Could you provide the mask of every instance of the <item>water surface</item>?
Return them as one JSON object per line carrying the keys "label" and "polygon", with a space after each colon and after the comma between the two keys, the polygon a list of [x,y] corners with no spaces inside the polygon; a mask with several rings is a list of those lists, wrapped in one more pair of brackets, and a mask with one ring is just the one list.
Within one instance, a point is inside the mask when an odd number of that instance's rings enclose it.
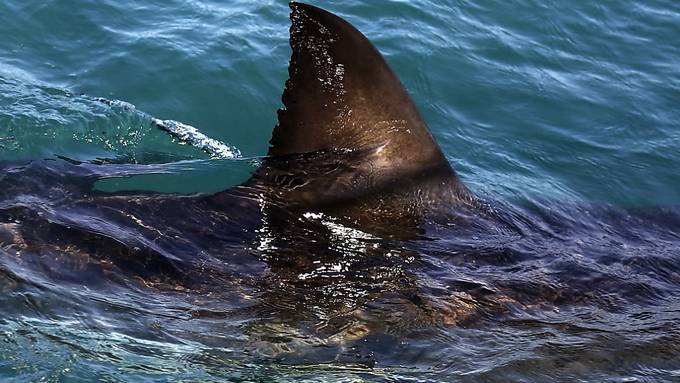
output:
{"label": "water surface", "polygon": [[[413,97],[451,164],[470,188],[500,211],[512,229],[461,234],[441,223],[430,224],[428,241],[384,240],[333,222],[333,217],[279,215],[268,228],[258,214],[235,221],[236,207],[221,214],[203,205],[184,204],[173,213],[141,207],[135,212],[111,202],[109,211],[86,208],[65,201],[94,193],[122,194],[140,190],[189,194],[218,192],[246,180],[266,150],[287,75],[289,10],[284,2],[114,1],[59,0],[41,3],[9,0],[0,3],[0,223],[6,236],[29,224],[33,242],[71,235],[96,239],[109,249],[123,248],[113,267],[75,240],[55,249],[18,254],[13,246],[0,245],[0,376],[3,381],[457,381],[675,381],[680,379],[680,193],[680,43],[680,5],[672,1],[626,1],[591,4],[521,0],[478,3],[463,1],[327,1],[319,4],[351,21],[378,46]],[[217,158],[158,129],[151,118],[178,120],[241,151],[242,158]],[[207,243],[200,229],[214,223],[216,240]],[[175,233],[176,238],[154,241],[153,230]],[[96,97],[125,101],[135,106],[101,103]],[[155,251],[125,254],[135,246]],[[133,215],[132,224],[120,224],[123,215]],[[163,214],[182,219],[163,222]]]}

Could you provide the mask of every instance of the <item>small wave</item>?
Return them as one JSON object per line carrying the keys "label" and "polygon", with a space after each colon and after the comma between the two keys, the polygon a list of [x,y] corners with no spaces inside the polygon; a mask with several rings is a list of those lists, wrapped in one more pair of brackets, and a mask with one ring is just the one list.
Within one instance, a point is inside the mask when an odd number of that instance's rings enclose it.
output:
{"label": "small wave", "polygon": [[172,120],[161,120],[156,118],[152,118],[152,122],[159,128],[169,133],[180,140],[199,148],[209,153],[212,157],[225,159],[240,158],[241,154],[239,150],[218,140],[209,137],[199,131],[195,127]]}
{"label": "small wave", "polygon": [[[195,127],[173,120],[162,120],[149,115],[153,124],[157,127],[183,142],[201,149],[209,154],[214,158],[225,159],[230,159],[239,158],[242,156],[239,149],[223,142],[209,137],[202,133]],[[137,111],[137,108],[132,104],[124,101],[107,99],[99,97],[94,100],[111,106],[123,108],[128,111]],[[147,113],[139,112],[145,115]]]}

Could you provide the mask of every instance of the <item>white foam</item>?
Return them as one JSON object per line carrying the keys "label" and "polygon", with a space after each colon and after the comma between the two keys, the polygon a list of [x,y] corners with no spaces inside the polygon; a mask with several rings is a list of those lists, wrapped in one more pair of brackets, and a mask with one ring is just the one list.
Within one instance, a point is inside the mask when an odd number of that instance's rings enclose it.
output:
{"label": "white foam", "polygon": [[152,118],[152,122],[158,127],[176,137],[180,140],[199,148],[209,153],[214,158],[230,159],[242,157],[238,149],[223,142],[209,137],[199,131],[195,127],[172,120],[161,120],[156,118]]}
{"label": "white foam", "polygon": [[[209,137],[202,133],[195,127],[173,120],[163,120],[149,116],[155,126],[169,133],[180,140],[195,147],[199,148],[205,151],[214,158],[226,159],[241,158],[241,153],[237,148],[215,139]],[[120,107],[128,111],[137,111],[135,105],[124,101],[101,98],[95,98],[95,100],[111,106]]]}

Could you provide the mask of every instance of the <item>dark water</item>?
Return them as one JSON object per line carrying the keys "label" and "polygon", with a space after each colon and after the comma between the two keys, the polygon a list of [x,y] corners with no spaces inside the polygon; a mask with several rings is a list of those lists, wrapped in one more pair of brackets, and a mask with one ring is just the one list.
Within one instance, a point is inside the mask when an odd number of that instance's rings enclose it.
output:
{"label": "dark water", "polygon": [[[27,2],[10,0],[0,3],[0,369],[2,381],[490,381],[570,381],[680,381],[680,127],[680,6],[671,1],[582,3],[518,1],[500,2],[326,2],[318,4],[347,18],[375,42],[410,91],[443,150],[468,187],[491,204],[501,218],[498,225],[463,231],[447,222],[425,222],[426,240],[385,239],[344,225],[331,216],[262,210],[254,196],[237,196],[224,203],[190,197],[132,196],[133,191],[213,193],[245,181],[266,152],[289,62],[288,9],[284,2],[147,2],[71,1]],[[243,158],[213,156],[154,127],[151,116],[181,121],[241,151]],[[138,107],[98,102],[94,97],[124,100]]]}

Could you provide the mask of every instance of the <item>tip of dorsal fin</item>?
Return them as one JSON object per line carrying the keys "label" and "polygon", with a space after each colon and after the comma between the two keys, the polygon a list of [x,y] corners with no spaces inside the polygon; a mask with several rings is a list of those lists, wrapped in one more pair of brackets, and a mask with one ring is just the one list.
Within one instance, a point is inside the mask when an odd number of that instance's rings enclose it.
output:
{"label": "tip of dorsal fin", "polygon": [[447,163],[411,99],[380,53],[365,36],[345,20],[317,7],[291,1],[291,13],[290,44],[292,52],[289,68],[289,75],[282,98],[284,106],[278,113],[278,123],[273,132],[269,155],[274,156],[323,150],[379,150],[386,166],[417,166]]}

